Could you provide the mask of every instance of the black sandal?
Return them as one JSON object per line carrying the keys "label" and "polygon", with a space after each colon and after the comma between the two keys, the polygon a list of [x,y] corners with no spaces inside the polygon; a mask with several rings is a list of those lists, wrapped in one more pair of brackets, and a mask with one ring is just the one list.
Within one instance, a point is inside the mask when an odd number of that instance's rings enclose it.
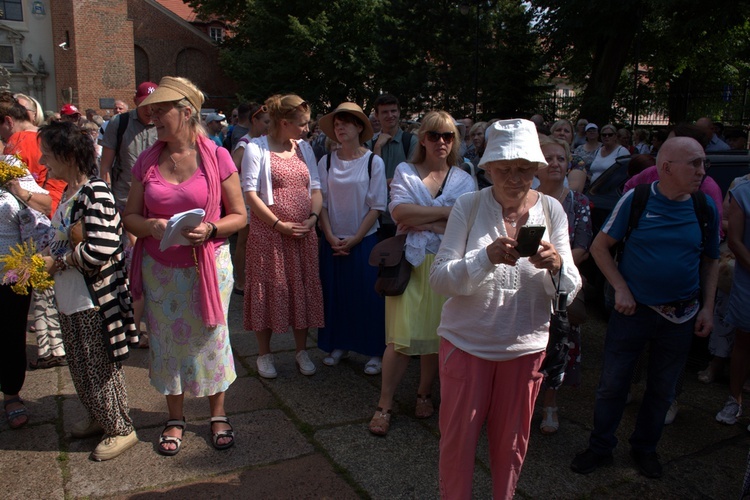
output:
{"label": "black sandal", "polygon": [[65,355],[61,356],[55,356],[51,354],[47,356],[42,358],[38,358],[36,362],[29,362],[29,370],[46,369],[61,366],[67,366],[68,364]]}
{"label": "black sandal", "polygon": [[[163,455],[170,456],[176,455],[180,450],[182,441],[182,437],[170,436],[163,435],[170,428],[175,427],[180,428],[183,437],[186,424],[184,417],[180,420],[175,419],[167,421],[160,436],[158,446],[158,452]],[[175,444],[175,450],[167,449],[162,446],[165,444]]]}
{"label": "black sandal", "polygon": [[[210,425],[212,436],[212,443],[215,449],[220,450],[228,449],[234,445],[234,432],[229,420],[226,416],[216,416],[210,418]],[[230,426],[231,428],[213,433],[213,423],[224,423]],[[232,438],[229,442],[219,445],[218,440],[222,438]]]}

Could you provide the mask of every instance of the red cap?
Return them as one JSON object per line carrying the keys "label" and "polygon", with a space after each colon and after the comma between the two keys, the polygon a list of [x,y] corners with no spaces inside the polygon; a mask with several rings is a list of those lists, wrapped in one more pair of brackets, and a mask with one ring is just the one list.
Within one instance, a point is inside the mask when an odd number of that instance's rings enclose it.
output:
{"label": "red cap", "polygon": [[155,91],[158,86],[152,82],[143,82],[138,86],[136,94],[134,100],[136,105],[140,105],[141,102],[152,93]]}
{"label": "red cap", "polygon": [[71,104],[65,104],[61,109],[60,111],[61,115],[77,115],[75,114],[81,115],[80,111],[77,108],[77,107]]}

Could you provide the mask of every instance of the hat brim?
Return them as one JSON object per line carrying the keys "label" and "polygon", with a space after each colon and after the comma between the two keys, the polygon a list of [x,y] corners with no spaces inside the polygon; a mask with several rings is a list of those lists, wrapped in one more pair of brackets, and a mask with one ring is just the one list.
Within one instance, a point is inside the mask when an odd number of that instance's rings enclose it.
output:
{"label": "hat brim", "polygon": [[158,87],[156,90],[142,100],[137,106],[142,106],[166,102],[175,102],[187,97],[176,90],[164,87]]}
{"label": "hat brim", "polygon": [[350,103],[341,103],[335,110],[321,118],[318,123],[320,128],[326,136],[337,142],[334,126],[334,119],[336,114],[346,112],[355,116],[362,122],[363,128],[359,135],[360,145],[373,138],[374,132],[368,117],[364,113],[356,104]]}

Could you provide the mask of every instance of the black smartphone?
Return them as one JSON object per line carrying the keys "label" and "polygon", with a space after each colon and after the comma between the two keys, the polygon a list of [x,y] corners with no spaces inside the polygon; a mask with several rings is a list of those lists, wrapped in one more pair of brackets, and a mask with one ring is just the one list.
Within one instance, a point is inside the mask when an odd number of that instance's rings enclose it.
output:
{"label": "black smartphone", "polygon": [[542,225],[536,226],[529,226],[527,225],[520,228],[516,239],[518,243],[516,249],[519,253],[521,257],[529,257],[535,255],[538,251],[546,226]]}

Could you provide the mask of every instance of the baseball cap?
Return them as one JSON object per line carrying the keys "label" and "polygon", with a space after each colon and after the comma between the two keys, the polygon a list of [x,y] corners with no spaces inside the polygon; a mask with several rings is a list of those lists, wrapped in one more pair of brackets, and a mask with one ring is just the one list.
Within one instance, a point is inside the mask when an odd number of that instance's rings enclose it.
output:
{"label": "baseball cap", "polygon": [[140,84],[137,89],[134,99],[136,105],[139,105],[142,101],[156,90],[157,84],[148,81]]}
{"label": "baseball cap", "polygon": [[81,114],[77,107],[71,104],[65,104],[60,110],[60,114],[63,115],[67,115],[69,116],[79,114],[77,115],[81,115]]}
{"label": "baseball cap", "polygon": [[225,115],[216,113],[211,113],[207,115],[206,119],[206,123],[210,123],[214,121],[223,121],[226,119]]}
{"label": "baseball cap", "polygon": [[593,123],[586,124],[585,131],[587,131],[591,129],[597,129],[598,131],[598,127],[597,125]]}

